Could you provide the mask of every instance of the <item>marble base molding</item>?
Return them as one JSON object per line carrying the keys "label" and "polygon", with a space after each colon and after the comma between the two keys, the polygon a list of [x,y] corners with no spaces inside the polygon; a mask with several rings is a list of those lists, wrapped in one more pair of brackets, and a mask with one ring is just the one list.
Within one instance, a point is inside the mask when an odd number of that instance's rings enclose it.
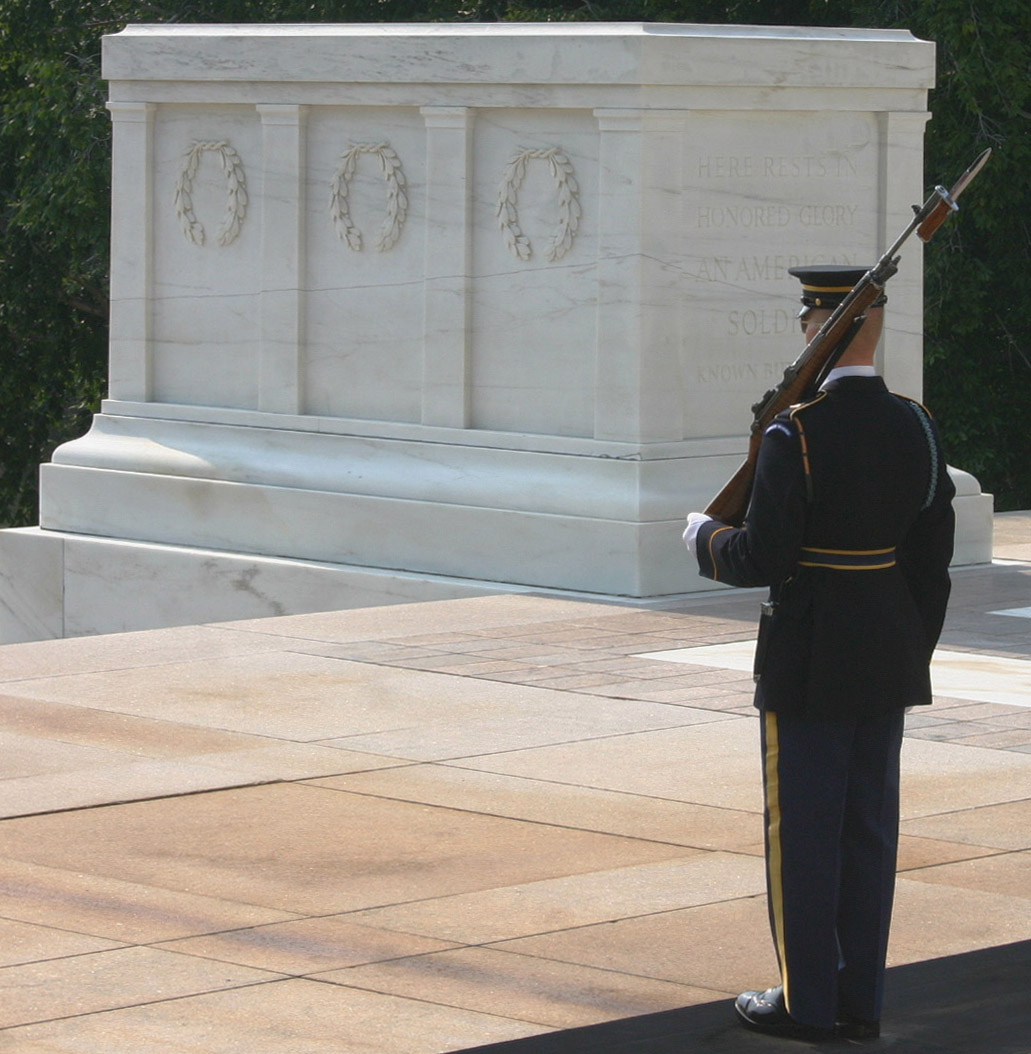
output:
{"label": "marble base molding", "polygon": [[[520,592],[643,607],[665,607],[679,598],[668,592],[645,598],[570,589],[521,585],[510,582],[308,560],[281,558],[213,549],[27,528],[0,530],[0,644],[292,614]],[[956,505],[958,524],[955,566],[990,563],[992,550],[983,541],[991,536],[991,499],[984,495],[958,495]],[[670,525],[662,532],[661,551],[683,565],[680,524]],[[953,473],[958,487],[963,488],[963,473]]]}

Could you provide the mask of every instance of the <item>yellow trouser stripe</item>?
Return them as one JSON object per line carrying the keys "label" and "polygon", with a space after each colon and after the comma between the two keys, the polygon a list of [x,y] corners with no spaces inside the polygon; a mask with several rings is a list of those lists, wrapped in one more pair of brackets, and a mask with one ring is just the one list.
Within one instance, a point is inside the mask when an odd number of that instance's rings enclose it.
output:
{"label": "yellow trouser stripe", "polygon": [[776,712],[766,711],[764,715],[766,737],[765,788],[768,816],[768,853],[769,891],[771,913],[774,923],[774,938],[781,969],[781,977],[786,1008],[790,1011],[789,980],[785,945],[780,832],[781,817],[779,799],[779,738]]}

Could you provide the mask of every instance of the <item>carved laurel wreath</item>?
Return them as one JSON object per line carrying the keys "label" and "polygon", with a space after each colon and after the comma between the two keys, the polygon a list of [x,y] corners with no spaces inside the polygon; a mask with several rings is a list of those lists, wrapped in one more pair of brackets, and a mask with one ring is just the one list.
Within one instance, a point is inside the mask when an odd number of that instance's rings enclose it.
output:
{"label": "carved laurel wreath", "polygon": [[545,149],[522,149],[514,155],[506,168],[500,188],[496,213],[506,246],[514,256],[525,261],[531,259],[532,249],[529,240],[519,228],[517,209],[518,192],[525,178],[528,162],[538,159],[547,160],[558,191],[559,217],[557,230],[545,251],[546,258],[552,262],[559,260],[569,251],[579,227],[581,209],[578,198],[579,190],[571,161],[556,147]]}
{"label": "carved laurel wreath", "polygon": [[217,235],[218,244],[226,247],[238,237],[246,213],[248,201],[245,175],[242,160],[235,150],[225,140],[213,141],[195,141],[183,158],[182,166],[175,184],[175,204],[178,221],[185,237],[194,245],[203,246],[205,239],[205,229],[194,213],[192,199],[193,183],[203,152],[217,153],[226,180],[227,188],[226,210]]}
{"label": "carved laurel wreath", "polygon": [[407,215],[408,203],[405,178],[400,160],[394,150],[386,143],[372,144],[351,142],[331,183],[330,214],[340,240],[345,240],[351,251],[362,251],[362,234],[354,225],[349,214],[348,197],[351,181],[355,173],[359,155],[368,154],[377,157],[387,189],[387,205],[386,214],[375,243],[376,249],[381,252],[389,250],[398,241]]}

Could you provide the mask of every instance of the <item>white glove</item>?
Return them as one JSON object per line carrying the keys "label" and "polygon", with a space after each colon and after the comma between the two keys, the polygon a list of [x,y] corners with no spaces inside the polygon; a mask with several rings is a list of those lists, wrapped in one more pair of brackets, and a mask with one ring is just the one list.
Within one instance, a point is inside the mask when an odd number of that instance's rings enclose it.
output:
{"label": "white glove", "polygon": [[687,526],[683,533],[683,540],[689,552],[694,556],[696,552],[696,538],[701,525],[713,519],[704,513],[692,512],[687,515]]}

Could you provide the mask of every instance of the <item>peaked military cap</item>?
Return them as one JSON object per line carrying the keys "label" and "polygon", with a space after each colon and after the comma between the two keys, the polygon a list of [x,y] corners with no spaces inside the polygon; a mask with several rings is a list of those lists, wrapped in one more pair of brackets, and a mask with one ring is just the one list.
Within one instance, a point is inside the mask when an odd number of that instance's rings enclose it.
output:
{"label": "peaked military cap", "polygon": [[[838,307],[853,288],[870,268],[845,265],[828,264],[790,268],[788,273],[801,280],[802,292],[801,300],[803,307],[799,314],[799,318],[804,319],[815,307],[833,310]],[[887,299],[883,292],[870,306],[881,307]]]}

